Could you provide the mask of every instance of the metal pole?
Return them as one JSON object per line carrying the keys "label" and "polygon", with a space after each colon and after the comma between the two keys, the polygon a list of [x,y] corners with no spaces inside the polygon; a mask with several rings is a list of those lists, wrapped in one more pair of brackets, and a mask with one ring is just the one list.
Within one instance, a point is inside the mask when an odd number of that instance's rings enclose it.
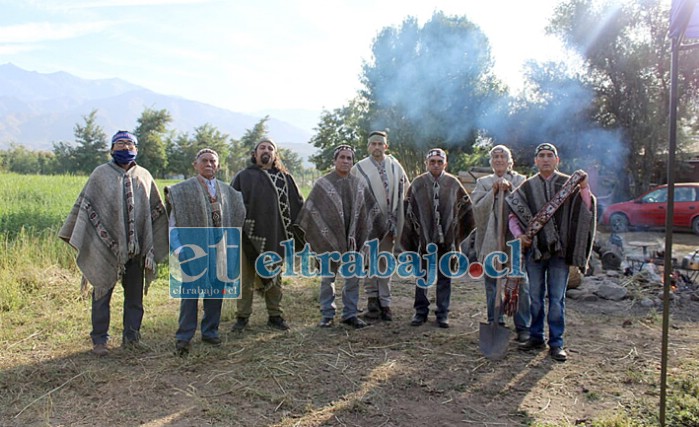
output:
{"label": "metal pole", "polygon": [[670,277],[673,269],[672,260],[674,201],[675,161],[677,121],[678,87],[679,46],[680,38],[672,38],[671,69],[670,103],[669,108],[669,138],[667,172],[667,214],[665,224],[665,246],[663,278],[664,282],[663,295],[663,310],[661,360],[661,373],[660,408],[659,417],[660,425],[664,427],[666,419],[667,370],[668,358],[669,304],[671,281]]}

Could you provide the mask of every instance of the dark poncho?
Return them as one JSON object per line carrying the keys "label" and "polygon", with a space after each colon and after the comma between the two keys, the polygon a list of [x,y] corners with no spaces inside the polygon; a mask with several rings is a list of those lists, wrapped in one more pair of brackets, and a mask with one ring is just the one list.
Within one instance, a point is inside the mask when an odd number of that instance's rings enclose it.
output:
{"label": "dark poncho", "polygon": [[[434,192],[434,179],[430,173],[424,173],[413,180],[408,190],[408,194],[406,198],[406,218],[401,239],[404,250],[424,253],[428,243],[436,243],[440,239],[435,235],[434,224],[435,217],[433,208]],[[462,241],[470,234],[474,227],[474,219],[471,201],[464,188],[456,177],[445,172],[439,179],[439,205],[438,209],[443,238],[443,243],[438,245],[438,250],[440,254],[457,249]]]}
{"label": "dark poncho", "polygon": [[252,165],[237,174],[231,184],[233,188],[241,192],[246,210],[246,216],[243,228],[243,248],[249,261],[254,262],[260,254],[269,251],[277,252],[280,256],[284,255],[282,243],[291,236],[291,226],[287,230],[282,212],[288,211],[290,224],[294,224],[303,204],[303,199],[294,180],[291,175],[275,171],[280,173],[286,186],[287,198],[286,207],[281,201],[276,188],[268,173],[256,165]]}
{"label": "dark poncho", "polygon": [[[548,221],[544,227],[533,239],[531,248],[535,262],[556,256],[563,257],[568,265],[575,266],[585,269],[590,256],[595,232],[596,220],[596,199],[592,196],[592,205],[589,210],[582,199],[578,188],[556,212],[552,219]],[[522,226],[526,228],[535,214],[558,192],[569,176],[556,172],[549,180],[545,179],[539,174],[528,179],[516,190],[505,199]]]}
{"label": "dark poncho", "polygon": [[333,172],[317,180],[298,218],[298,226],[304,231],[305,239],[316,253],[359,251],[366,242],[375,238],[381,240],[387,231],[387,222],[376,200],[361,178],[350,175],[343,178]]}

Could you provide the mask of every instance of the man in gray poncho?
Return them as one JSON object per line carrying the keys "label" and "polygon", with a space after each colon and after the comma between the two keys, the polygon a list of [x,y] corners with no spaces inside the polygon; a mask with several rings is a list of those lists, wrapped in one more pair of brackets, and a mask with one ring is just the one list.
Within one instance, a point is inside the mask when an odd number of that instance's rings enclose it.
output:
{"label": "man in gray poncho", "polygon": [[[386,233],[386,221],[376,200],[362,180],[350,174],[350,170],[354,162],[355,151],[348,145],[340,145],[334,151],[334,171],[320,178],[314,186],[299,215],[298,226],[304,233],[305,239],[316,254],[326,254],[333,253],[340,257],[349,252],[361,251],[367,241],[374,239],[380,240]],[[366,323],[357,317],[357,306],[359,295],[359,276],[344,276],[344,285],[342,291],[343,308],[342,323],[358,329],[365,327]],[[319,301],[322,318],[318,327],[331,327],[334,323],[335,309],[335,279],[337,275],[338,263],[334,262],[328,272],[333,274],[321,278]]]}
{"label": "man in gray poncho", "polygon": [[124,306],[122,347],[127,348],[141,348],[140,331],[143,315],[143,296],[156,274],[156,263],[165,260],[168,255],[167,218],[159,191],[150,173],[135,163],[137,152],[137,138],[128,131],[119,131],[112,137],[111,152],[113,160],[96,168],[92,173],[60,231],[58,236],[78,251],[76,262],[83,275],[83,289],[88,283],[92,285],[92,331],[93,353],[101,357],[108,354],[108,334],[110,319],[110,301],[116,281],[121,281],[124,289]]}
{"label": "man in gray poncho", "polygon": [[[506,200],[512,211],[509,218],[509,228],[515,238],[519,238],[526,252],[525,257],[526,272],[529,280],[531,300],[531,316],[530,339],[519,346],[522,351],[545,348],[544,333],[544,321],[548,320],[549,334],[548,344],[550,356],[557,361],[563,362],[567,360],[563,337],[565,329],[565,297],[570,265],[585,269],[590,256],[595,232],[595,197],[591,194],[586,177],[533,238],[524,232],[544,205],[553,199],[570,177],[557,171],[559,160],[557,148],[552,143],[542,143],[536,147],[534,160],[539,172],[524,182]],[[548,314],[545,309],[545,300],[548,295]]]}
{"label": "man in gray poncho", "polygon": [[[496,145],[489,152],[491,166],[494,173],[477,179],[474,191],[470,194],[474,207],[474,213],[476,224],[475,245],[478,261],[482,263],[489,253],[507,249],[497,247],[498,237],[497,233],[499,220],[507,222],[507,212],[502,219],[497,209],[498,198],[505,197],[525,181],[526,177],[512,170],[514,164],[510,150],[505,145]],[[527,280],[523,280],[520,284],[518,306],[517,312],[513,317],[519,343],[529,339],[530,306]],[[504,325],[504,317],[501,312],[499,319],[495,319],[494,310],[496,298],[496,279],[484,274],[487,305],[487,319],[489,323],[496,321]],[[505,241],[512,239],[510,235],[504,237]]]}
{"label": "man in gray poncho", "polygon": [[251,165],[237,174],[233,179],[232,187],[242,193],[246,211],[246,216],[243,228],[243,247],[241,269],[241,298],[237,300],[237,320],[232,329],[235,333],[246,329],[252,311],[253,289],[257,288],[264,296],[268,315],[268,326],[281,330],[288,330],[289,326],[284,318],[281,305],[282,295],[281,275],[268,279],[262,279],[255,270],[255,264],[257,257],[267,251],[274,251],[283,259],[285,252],[281,242],[295,239],[292,226],[295,222],[303,203],[303,199],[293,178],[288,172],[281,161],[276,144],[271,138],[264,137],[256,145],[252,152]]}
{"label": "man in gray poncho", "polygon": [[[471,201],[463,186],[455,176],[445,172],[447,165],[447,156],[443,149],[436,148],[429,150],[426,159],[426,172],[415,178],[410,185],[406,199],[406,218],[402,235],[402,245],[405,251],[418,252],[421,256],[429,252],[428,248],[430,244],[435,244],[438,258],[449,252],[455,251],[474,228],[474,221]],[[438,271],[436,278],[436,303],[437,307],[435,311],[437,326],[441,328],[449,328],[448,316],[451,292],[451,278]],[[416,286],[414,305],[415,312],[411,322],[411,326],[420,326],[427,321],[430,302],[427,296],[427,290],[434,284],[428,283],[426,287]]]}
{"label": "man in gray poncho", "polygon": [[[219,157],[215,150],[204,148],[197,153],[193,165],[198,175],[171,187],[165,187],[170,227],[242,227],[245,216],[245,209],[241,194],[227,184],[216,179],[215,175],[219,168]],[[176,333],[176,351],[181,355],[188,354],[190,347],[190,342],[196,332],[198,312],[198,298],[182,298],[180,302],[179,327]],[[203,297],[203,317],[201,323],[201,336],[203,342],[213,345],[220,345],[219,329],[221,310],[223,300],[221,296],[217,297]],[[176,249],[181,247],[177,234],[174,230],[171,234],[171,247]]]}

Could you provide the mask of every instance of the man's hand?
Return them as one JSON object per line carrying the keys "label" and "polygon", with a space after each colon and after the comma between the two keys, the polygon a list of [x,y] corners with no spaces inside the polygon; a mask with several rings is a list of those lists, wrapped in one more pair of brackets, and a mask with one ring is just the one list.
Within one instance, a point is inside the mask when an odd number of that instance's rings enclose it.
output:
{"label": "man's hand", "polygon": [[522,234],[522,235],[518,237],[522,244],[522,247],[526,249],[526,248],[530,247],[532,243],[532,239],[525,234]]}
{"label": "man's hand", "polygon": [[588,176],[586,173],[583,179],[579,184],[581,190],[588,188],[589,184],[588,180]]}
{"label": "man's hand", "polygon": [[512,185],[507,179],[500,177],[494,182],[493,187],[493,191],[496,195],[499,191],[507,191],[511,189]]}

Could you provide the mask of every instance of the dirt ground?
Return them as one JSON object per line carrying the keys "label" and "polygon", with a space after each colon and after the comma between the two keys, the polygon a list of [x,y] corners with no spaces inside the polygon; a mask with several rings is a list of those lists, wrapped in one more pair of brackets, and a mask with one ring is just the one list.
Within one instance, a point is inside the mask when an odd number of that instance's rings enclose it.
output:
{"label": "dirt ground", "polygon": [[[432,312],[428,323],[420,327],[411,327],[413,285],[405,281],[393,282],[395,320],[376,323],[359,331],[340,326],[329,329],[317,329],[317,283],[293,282],[286,287],[286,315],[293,328],[285,333],[266,328],[264,308],[257,296],[250,328],[242,335],[226,333],[223,345],[215,349],[196,342],[189,358],[174,357],[172,333],[146,336],[153,350],[140,355],[118,350],[100,361],[87,352],[48,357],[36,354],[36,362],[1,371],[0,391],[11,397],[8,405],[0,410],[1,425],[136,425],[159,426],[222,425],[251,426],[515,426],[542,423],[553,425],[588,425],[593,420],[641,405],[654,412],[659,405],[662,313],[656,308],[644,308],[631,300],[589,302],[567,299],[566,344],[570,359],[564,363],[553,362],[546,351],[521,353],[513,340],[503,361],[488,361],[479,351],[479,323],[485,320],[485,299],[482,281],[458,280],[453,285],[449,330],[436,328]],[[670,379],[699,354],[699,302],[678,298],[672,302],[669,350]],[[676,251],[699,247],[698,236],[677,233]],[[228,331],[232,323],[234,310],[227,306],[222,330]],[[46,395],[42,396],[28,386],[40,384]]]}

